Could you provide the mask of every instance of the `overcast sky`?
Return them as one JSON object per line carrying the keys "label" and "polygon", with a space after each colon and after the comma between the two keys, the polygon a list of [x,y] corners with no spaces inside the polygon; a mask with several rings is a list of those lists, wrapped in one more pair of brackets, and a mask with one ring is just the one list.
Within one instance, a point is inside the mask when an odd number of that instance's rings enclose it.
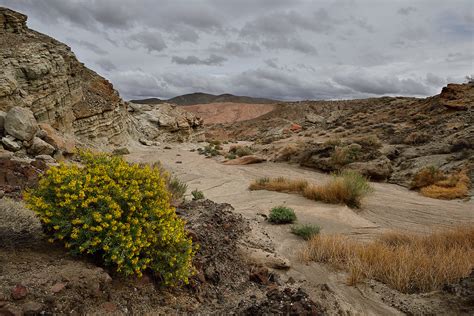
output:
{"label": "overcast sky", "polygon": [[281,99],[342,99],[390,95],[425,96],[437,94],[446,82],[462,82],[465,76],[474,74],[474,0],[325,0],[127,0],[0,0],[0,4],[27,14],[29,27],[49,35],[71,46],[79,60],[111,81],[125,99],[151,97],[167,98],[197,91],[219,94],[224,93]]}

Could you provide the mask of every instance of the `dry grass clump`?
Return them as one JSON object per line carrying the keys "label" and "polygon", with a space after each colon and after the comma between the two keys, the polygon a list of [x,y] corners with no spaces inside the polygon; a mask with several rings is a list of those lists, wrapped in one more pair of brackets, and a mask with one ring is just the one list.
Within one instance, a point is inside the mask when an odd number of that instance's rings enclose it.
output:
{"label": "dry grass clump", "polygon": [[372,192],[373,190],[366,178],[356,171],[347,170],[340,173],[324,185],[320,186],[312,185],[306,187],[303,192],[303,196],[309,199],[334,204],[343,203],[351,207],[360,208],[362,198]]}
{"label": "dry grass clump", "polygon": [[293,180],[282,177],[274,178],[259,178],[249,185],[249,190],[265,190],[289,193],[295,193],[300,194],[306,198],[317,201],[334,204],[343,203],[351,207],[360,207],[361,201],[363,197],[372,192],[372,188],[366,178],[356,171],[347,170],[342,172],[335,176],[324,185],[318,185],[310,184],[305,180]]}
{"label": "dry grass clump", "polygon": [[451,199],[462,198],[467,196],[470,186],[470,180],[466,170],[462,170],[454,174],[447,174],[435,167],[428,167],[421,170],[415,175],[411,185],[411,189],[420,189],[421,194],[428,197],[440,199]]}
{"label": "dry grass clump", "polygon": [[251,183],[249,187],[250,190],[264,190],[281,192],[288,193],[300,193],[309,185],[307,181],[302,179],[294,180],[282,177],[272,178],[263,177],[265,178],[260,178]]}
{"label": "dry grass clump", "polygon": [[445,179],[445,174],[438,168],[433,166],[429,166],[422,169],[416,174],[412,180],[411,185],[410,184],[411,189],[417,189],[428,186],[434,184],[439,181]]}
{"label": "dry grass clump", "polygon": [[442,199],[453,199],[466,197],[468,195],[470,184],[470,180],[467,174],[467,171],[464,170],[456,174],[448,176],[447,179],[436,182],[436,183],[420,189],[420,193],[425,196],[433,198]]}
{"label": "dry grass clump", "polygon": [[349,272],[348,283],[355,284],[367,278],[378,280],[404,293],[425,292],[441,288],[444,284],[458,281],[460,278],[468,276],[474,266],[474,227],[459,227],[449,230],[436,232],[426,236],[403,233],[387,233],[370,243],[357,242],[341,235],[316,235],[309,242],[303,253],[303,259],[332,264]]}

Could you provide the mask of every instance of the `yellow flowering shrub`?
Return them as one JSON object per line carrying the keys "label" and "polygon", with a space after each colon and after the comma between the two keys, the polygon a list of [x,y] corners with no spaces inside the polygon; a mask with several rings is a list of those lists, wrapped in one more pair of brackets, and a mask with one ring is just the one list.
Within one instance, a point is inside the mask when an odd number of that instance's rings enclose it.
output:
{"label": "yellow flowering shrub", "polygon": [[159,168],[129,164],[120,157],[103,154],[86,153],[81,153],[81,165],[73,164],[63,164],[49,169],[39,182],[38,187],[25,194],[25,199],[30,208],[38,214],[45,230],[51,237],[50,242],[60,241],[74,254],[92,254],[100,256],[105,264],[127,275],[135,274],[141,276],[145,269],[150,269],[162,278],[165,283],[173,285],[182,282],[187,283],[189,276],[193,273],[192,260],[195,251],[191,239],[185,230],[185,222],[177,216],[174,208],[170,206],[170,194],[167,189],[165,178]]}

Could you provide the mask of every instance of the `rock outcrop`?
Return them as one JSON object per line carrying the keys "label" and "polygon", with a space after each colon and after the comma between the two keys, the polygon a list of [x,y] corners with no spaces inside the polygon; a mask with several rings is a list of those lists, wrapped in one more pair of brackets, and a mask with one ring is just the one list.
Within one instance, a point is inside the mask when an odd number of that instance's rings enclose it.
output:
{"label": "rock outcrop", "polygon": [[[0,75],[0,110],[6,112],[15,106],[30,109],[39,123],[48,123],[62,134],[69,134],[86,143],[119,143],[125,141],[128,137],[128,116],[125,104],[109,82],[84,66],[76,58],[69,47],[47,36],[26,28],[27,17],[14,11],[0,7],[0,67],[2,71]],[[17,138],[22,139],[21,135],[11,135]]]}
{"label": "rock outcrop", "polygon": [[180,137],[185,138],[191,135],[202,126],[203,122],[202,119],[190,112],[183,110],[178,106],[166,103],[149,105],[150,104],[139,104],[129,103],[129,110],[133,118],[136,128],[142,135],[151,140],[156,140],[166,133],[167,135],[174,134]]}
{"label": "rock outcrop", "polygon": [[467,83],[462,85],[456,84],[449,84],[443,88],[439,97],[439,102],[443,105],[449,109],[460,110],[466,110],[469,108],[474,106],[474,83]]}

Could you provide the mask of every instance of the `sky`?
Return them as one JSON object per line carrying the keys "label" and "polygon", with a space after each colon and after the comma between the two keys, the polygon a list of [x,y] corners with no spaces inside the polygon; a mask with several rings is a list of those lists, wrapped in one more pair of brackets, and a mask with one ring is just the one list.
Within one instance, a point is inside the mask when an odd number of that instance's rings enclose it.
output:
{"label": "sky", "polygon": [[228,93],[285,100],[320,99],[344,99],[376,97],[384,95],[427,96],[436,94],[449,82],[464,82],[465,76],[474,74],[474,1],[468,0],[186,0],[0,0],[0,4],[28,15],[28,27],[54,37],[70,46],[80,61],[109,80],[125,99],[154,97],[168,98],[187,93],[202,92],[217,94]]}

